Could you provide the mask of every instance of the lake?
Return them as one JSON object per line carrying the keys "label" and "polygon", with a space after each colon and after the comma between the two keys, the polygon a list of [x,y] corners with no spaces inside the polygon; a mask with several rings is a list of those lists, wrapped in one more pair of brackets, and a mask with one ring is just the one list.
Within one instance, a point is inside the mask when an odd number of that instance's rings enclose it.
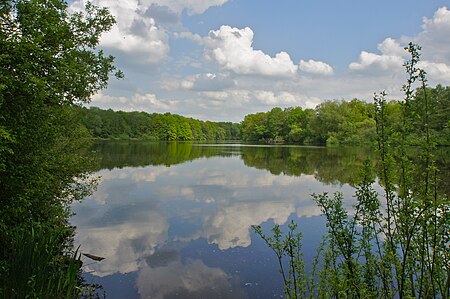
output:
{"label": "lake", "polygon": [[100,262],[84,258],[84,277],[87,282],[102,285],[108,298],[283,298],[283,287],[275,255],[251,229],[251,225],[261,225],[267,232],[276,223],[285,226],[293,219],[303,233],[303,248],[306,261],[311,260],[326,228],[319,210],[310,194],[340,191],[344,193],[349,209],[353,203],[353,188],[360,168],[365,159],[373,155],[370,151],[361,149],[288,146],[282,145],[210,144],[147,142],[102,142],[94,145],[101,165],[96,175],[100,177],[97,192],[80,203],[74,203],[71,223],[77,227],[75,245],[79,245],[82,252],[104,257]]}

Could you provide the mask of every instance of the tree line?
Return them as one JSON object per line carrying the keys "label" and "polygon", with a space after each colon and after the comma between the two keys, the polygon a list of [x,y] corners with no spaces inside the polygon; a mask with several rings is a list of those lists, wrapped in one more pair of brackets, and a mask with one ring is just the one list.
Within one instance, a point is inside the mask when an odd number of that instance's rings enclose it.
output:
{"label": "tree line", "polygon": [[[109,139],[136,139],[178,141],[207,140],[211,141],[226,140],[240,140],[248,142],[283,143],[326,145],[373,145],[376,140],[375,104],[356,99],[350,101],[340,100],[326,101],[320,104],[313,109],[304,109],[300,107],[291,107],[283,109],[276,107],[267,112],[262,112],[246,115],[242,123],[203,121],[185,117],[167,112],[163,114],[140,112],[128,112],[108,110],[104,110],[94,107],[89,108],[78,107],[74,108],[83,125],[91,134],[94,138]],[[437,144],[442,145],[450,145],[450,87],[438,85],[433,88],[427,86],[426,91],[429,107],[429,125],[430,133]],[[425,116],[423,89],[418,89],[415,95],[411,100],[411,113],[417,116],[416,133],[411,135],[411,141],[415,140],[420,128],[419,120]],[[401,119],[401,102],[393,100],[386,103],[386,118],[392,128],[399,130],[402,126]]]}
{"label": "tree line", "polygon": [[218,140],[235,140],[240,139],[240,129],[239,124],[228,122],[219,122],[203,121],[170,113],[160,114],[155,113],[114,111],[110,109],[105,110],[95,107],[88,108],[80,107],[74,107],[75,111],[80,119],[82,125],[87,128],[94,138],[111,139],[133,139],[156,140],[178,141],[207,140],[213,141]]}
{"label": "tree line", "polygon": [[[241,124],[242,140],[247,141],[280,142],[285,142],[301,144],[338,145],[373,145],[376,140],[375,104],[366,102],[358,99],[354,99],[350,101],[336,100],[323,102],[314,109],[303,109],[299,107],[293,107],[282,109],[277,107],[267,112],[262,112],[246,115]],[[429,108],[429,125],[430,133],[437,144],[444,145],[450,145],[450,87],[437,86],[433,88],[427,86],[426,91]],[[409,137],[411,141],[415,140],[421,129],[420,122],[425,116],[424,90],[418,89],[411,101],[411,113],[417,116],[415,125],[416,131]],[[392,128],[398,130],[402,127],[401,116],[401,102],[392,100],[386,103],[386,118]]]}

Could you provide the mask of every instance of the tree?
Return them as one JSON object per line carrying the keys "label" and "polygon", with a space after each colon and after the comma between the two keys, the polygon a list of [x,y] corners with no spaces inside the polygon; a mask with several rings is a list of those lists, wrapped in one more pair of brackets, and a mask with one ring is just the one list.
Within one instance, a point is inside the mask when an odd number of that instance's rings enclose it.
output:
{"label": "tree", "polygon": [[[67,204],[76,199],[80,199],[90,191],[90,185],[86,183],[86,173],[92,166],[90,160],[78,154],[80,148],[85,145],[86,130],[81,127],[71,106],[89,102],[91,96],[99,90],[106,87],[111,72],[122,78],[122,73],[116,70],[113,64],[114,59],[96,48],[102,33],[110,29],[115,21],[107,10],[88,4],[84,13],[69,14],[67,2],[59,0],[13,0],[0,2],[0,140],[0,193],[0,262],[9,261],[14,253],[12,238],[19,232],[27,233],[37,222],[45,234],[56,230],[60,231],[66,227],[68,213]],[[8,274],[8,265],[2,267]]]}
{"label": "tree", "polygon": [[316,141],[318,143],[325,144],[328,138],[337,132],[339,126],[343,119],[343,116],[340,112],[340,103],[337,101],[327,101],[320,104],[316,107],[316,117],[313,125]]}
{"label": "tree", "polygon": [[[4,169],[0,174],[1,208],[17,205],[20,201],[29,202],[36,202],[35,208],[40,211],[46,208],[45,202],[60,198],[73,186],[73,178],[82,170],[74,165],[66,165],[71,143],[67,138],[80,133],[78,126],[67,107],[88,102],[91,96],[98,90],[105,87],[110,73],[116,71],[112,56],[105,56],[102,51],[95,51],[100,35],[114,24],[114,20],[105,9],[98,9],[91,5],[87,6],[85,14],[80,13],[68,15],[66,2],[56,0],[50,1],[35,0],[33,1],[5,1],[0,9],[2,24],[0,32],[0,73],[3,84],[0,91],[2,100],[0,104],[1,112],[0,125],[15,142],[10,143]],[[31,210],[31,219],[45,212]],[[61,148],[61,142],[66,142],[67,149]],[[57,161],[63,157],[65,161]]]}
{"label": "tree", "polygon": [[269,133],[268,133],[271,139],[278,140],[284,140],[289,131],[289,129],[287,121],[288,116],[287,113],[280,108],[279,107],[275,107],[269,112],[268,113],[267,121],[267,125]]}
{"label": "tree", "polygon": [[420,130],[423,130],[426,119],[426,105],[428,105],[429,114],[428,118],[430,133],[437,143],[443,145],[450,145],[450,87],[445,87],[438,85],[434,88],[420,89],[416,91],[416,95],[411,104],[411,108],[415,117],[414,123],[415,121],[416,134],[420,133]]}
{"label": "tree", "polygon": [[241,124],[242,132],[242,136],[243,140],[250,141],[256,141],[263,140],[269,138],[269,132],[267,126],[267,113],[259,112],[260,113],[246,115],[244,119]]}

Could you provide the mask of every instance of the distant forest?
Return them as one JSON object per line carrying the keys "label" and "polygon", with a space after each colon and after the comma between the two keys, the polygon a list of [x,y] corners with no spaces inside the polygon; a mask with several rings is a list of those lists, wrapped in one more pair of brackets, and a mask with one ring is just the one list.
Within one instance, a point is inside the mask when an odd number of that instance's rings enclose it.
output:
{"label": "distant forest", "polygon": [[[134,139],[180,141],[201,140],[239,140],[252,142],[309,144],[324,145],[363,145],[375,142],[376,134],[375,105],[358,99],[354,99],[350,101],[338,100],[323,102],[314,109],[303,109],[299,107],[293,107],[282,109],[277,107],[267,112],[261,112],[247,115],[241,123],[202,121],[168,113],[162,114],[139,112],[129,112],[106,110],[93,107],[89,108],[76,108],[83,124],[91,133],[94,138],[115,139]],[[429,111],[431,116],[430,123],[430,132],[439,145],[450,145],[450,87],[438,86],[426,89]],[[413,118],[418,132],[424,124],[425,106],[423,92],[418,90],[410,104]],[[387,118],[394,128],[401,128],[401,101],[392,101],[387,104]]]}
{"label": "distant forest", "polygon": [[230,140],[236,140],[240,139],[240,125],[236,123],[203,121],[185,117],[171,113],[159,114],[155,113],[151,114],[144,112],[128,112],[108,110],[103,110],[96,107],[86,108],[76,107],[76,112],[79,116],[84,127],[89,130],[91,134],[94,138],[110,139],[142,139],[147,140],[190,141],[194,140],[203,141]]}

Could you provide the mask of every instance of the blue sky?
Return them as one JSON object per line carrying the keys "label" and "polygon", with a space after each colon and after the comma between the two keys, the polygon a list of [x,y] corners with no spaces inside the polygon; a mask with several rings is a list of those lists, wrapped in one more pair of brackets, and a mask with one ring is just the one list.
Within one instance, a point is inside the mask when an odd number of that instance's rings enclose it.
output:
{"label": "blue sky", "polygon": [[[431,85],[439,84],[450,85],[450,18],[449,1],[422,0],[338,1],[286,0],[280,1],[254,0],[93,0],[95,5],[109,7],[118,24],[102,38],[100,47],[116,57],[116,64],[124,71],[126,78],[120,81],[111,80],[109,87],[93,97],[91,105],[115,110],[156,112],[160,113],[169,112],[206,120],[240,122],[246,114],[269,110],[275,107],[299,106],[311,109],[325,100],[357,98],[370,101],[374,92],[386,90],[391,98],[401,98],[401,86],[405,79],[402,64],[407,55],[402,49],[410,40],[423,46],[422,67],[427,70]],[[71,1],[71,10],[82,10],[84,0]]]}

